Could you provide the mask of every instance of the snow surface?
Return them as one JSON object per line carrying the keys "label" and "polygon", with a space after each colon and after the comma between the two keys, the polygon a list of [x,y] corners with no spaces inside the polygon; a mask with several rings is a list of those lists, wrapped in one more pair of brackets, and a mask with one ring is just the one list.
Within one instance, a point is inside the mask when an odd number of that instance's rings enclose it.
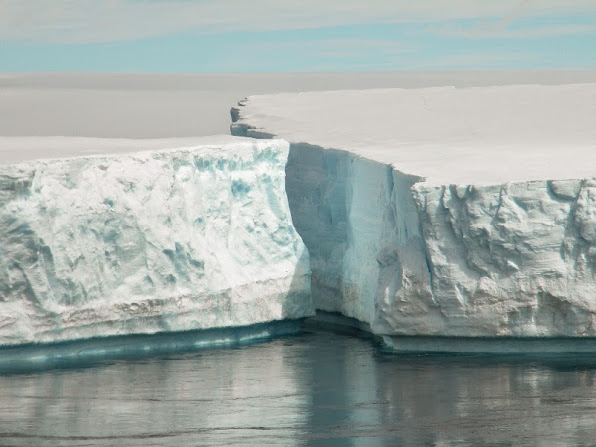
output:
{"label": "snow surface", "polygon": [[145,73],[0,73],[0,136],[82,136],[116,138],[154,138],[195,136],[227,133],[229,128],[229,106],[247,95],[306,91],[401,87],[410,88],[451,85],[462,86],[479,86],[535,82],[546,84],[596,82],[596,71],[542,70],[495,71],[315,73],[169,74]]}
{"label": "snow surface", "polygon": [[0,136],[0,163],[10,163],[33,160],[113,154],[122,154],[171,148],[195,147],[202,146],[216,148],[221,147],[243,140],[227,135],[218,135],[216,136],[152,139],[133,139],[53,136],[41,137],[36,136],[20,137],[6,137]]}
{"label": "snow surface", "polygon": [[313,314],[308,253],[292,224],[284,186],[288,144],[280,140],[260,141],[215,136],[207,146],[201,139],[137,141],[63,138],[3,138],[0,142],[5,159],[29,159],[40,154],[57,156],[103,152],[130,152],[0,164],[0,345],[80,339],[101,336],[242,326],[278,320],[300,318]]}
{"label": "snow surface", "polygon": [[308,247],[311,259],[313,300],[318,309],[338,312],[369,324],[374,332],[391,341],[391,337],[406,335],[484,337],[504,336],[537,337],[596,335],[596,84],[553,86],[516,86],[462,89],[378,90],[253,96],[232,111],[232,133],[263,138],[282,137],[291,141],[286,187],[294,224]]}
{"label": "snow surface", "polygon": [[525,85],[466,88],[443,87],[419,89],[383,89],[317,92],[252,96],[245,104],[239,124],[247,124],[257,132],[271,133],[290,142],[305,142],[327,148],[343,149],[366,158],[388,164],[405,173],[419,176],[434,184],[496,184],[509,181],[571,179],[596,175],[596,84],[575,84],[556,86]]}

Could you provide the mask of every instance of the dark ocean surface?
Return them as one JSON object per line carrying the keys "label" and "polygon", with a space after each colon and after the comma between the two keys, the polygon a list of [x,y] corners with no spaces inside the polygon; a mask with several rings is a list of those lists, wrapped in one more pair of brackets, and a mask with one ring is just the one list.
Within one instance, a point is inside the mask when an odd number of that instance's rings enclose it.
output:
{"label": "dark ocean surface", "polygon": [[368,339],[314,330],[243,347],[205,350],[146,358],[113,360],[49,370],[0,376],[0,445],[7,446],[302,446],[579,446],[596,445],[596,356],[540,356],[398,355],[385,352]]}

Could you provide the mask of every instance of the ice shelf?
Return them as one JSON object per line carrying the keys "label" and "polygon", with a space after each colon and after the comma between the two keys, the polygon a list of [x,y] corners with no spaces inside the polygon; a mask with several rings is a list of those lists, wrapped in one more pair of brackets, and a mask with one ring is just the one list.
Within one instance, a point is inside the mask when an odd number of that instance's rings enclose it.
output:
{"label": "ice shelf", "polygon": [[385,337],[414,336],[457,337],[595,337],[596,329],[596,84],[549,86],[527,85],[467,88],[382,89],[251,96],[232,111],[232,134],[262,138],[280,137],[291,142],[286,184],[293,221],[309,250],[311,258],[313,297],[317,309],[339,313],[369,324],[373,332]]}

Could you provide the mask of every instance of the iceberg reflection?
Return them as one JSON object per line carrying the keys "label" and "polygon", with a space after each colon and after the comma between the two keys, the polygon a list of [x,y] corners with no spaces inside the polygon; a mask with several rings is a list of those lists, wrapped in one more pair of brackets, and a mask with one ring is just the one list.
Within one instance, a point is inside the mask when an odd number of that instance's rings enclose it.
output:
{"label": "iceberg reflection", "polygon": [[215,349],[107,362],[91,368],[69,368],[33,373],[0,376],[0,444],[22,446],[102,445],[107,446],[169,446],[192,445],[227,446],[264,445],[287,446],[399,446],[591,445],[596,437],[596,355],[518,356],[462,355],[400,355],[384,353],[366,339],[315,330],[298,335],[231,349]]}

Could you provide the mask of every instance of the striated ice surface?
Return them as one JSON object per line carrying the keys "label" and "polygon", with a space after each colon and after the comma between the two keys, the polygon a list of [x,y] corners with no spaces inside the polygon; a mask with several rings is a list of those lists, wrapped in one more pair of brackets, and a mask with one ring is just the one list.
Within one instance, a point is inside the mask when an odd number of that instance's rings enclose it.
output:
{"label": "striated ice surface", "polygon": [[294,223],[311,255],[313,299],[317,309],[339,312],[369,324],[375,334],[387,336],[413,335],[471,337],[573,337],[596,336],[596,131],[596,84],[554,86],[515,86],[465,89],[443,88],[408,90],[395,89],[254,96],[233,109],[232,133],[260,138],[281,137],[291,142],[286,185]]}
{"label": "striated ice surface", "polygon": [[[42,160],[14,161],[0,165],[0,345],[14,345],[32,342],[50,342],[112,335],[244,326],[271,321],[302,318],[313,313],[310,291],[310,268],[307,250],[293,226],[284,187],[288,144],[280,140],[258,141],[226,137],[213,139],[214,143],[191,144],[191,140],[111,140],[68,138],[2,138],[2,152],[18,151],[23,159],[36,158],[47,144],[47,155],[75,155],[88,150],[96,155]],[[152,151],[136,152],[144,146]],[[111,151],[132,153],[106,154]]]}

